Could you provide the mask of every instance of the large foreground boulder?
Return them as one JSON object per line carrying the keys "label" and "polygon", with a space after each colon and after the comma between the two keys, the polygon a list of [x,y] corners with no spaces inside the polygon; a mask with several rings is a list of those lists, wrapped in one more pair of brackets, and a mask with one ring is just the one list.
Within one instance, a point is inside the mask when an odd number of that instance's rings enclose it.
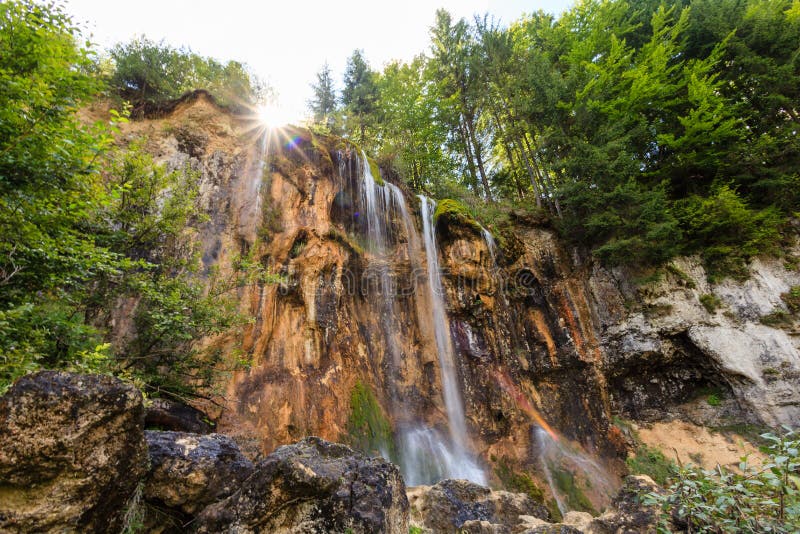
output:
{"label": "large foreground boulder", "polygon": [[509,531],[521,522],[521,517],[530,516],[547,520],[549,514],[545,507],[524,494],[496,491],[465,480],[446,479],[432,486],[419,486],[408,490],[414,522],[436,533],[459,533],[463,532],[486,533],[504,533]]}
{"label": "large foreground boulder", "polygon": [[168,431],[146,431],[146,438],[149,451],[150,467],[144,486],[144,501],[160,510],[174,513],[177,518],[187,520],[207,506],[230,496],[253,473],[254,466],[240,451],[237,445],[230,437],[218,434],[202,435]]}
{"label": "large foreground boulder", "polygon": [[408,505],[404,483],[397,468],[381,458],[368,458],[342,445],[327,442],[319,438],[311,437],[294,444],[281,447],[256,465],[253,475],[243,483],[240,489],[226,499],[205,509],[194,522],[195,531],[203,533],[350,533],[354,534],[369,533],[408,534]]}
{"label": "large foreground boulder", "polygon": [[147,451],[144,436],[144,408],[141,394],[136,388],[113,377],[101,375],[79,375],[49,370],[21,378],[0,400],[0,532],[119,532],[126,507],[146,471]]}

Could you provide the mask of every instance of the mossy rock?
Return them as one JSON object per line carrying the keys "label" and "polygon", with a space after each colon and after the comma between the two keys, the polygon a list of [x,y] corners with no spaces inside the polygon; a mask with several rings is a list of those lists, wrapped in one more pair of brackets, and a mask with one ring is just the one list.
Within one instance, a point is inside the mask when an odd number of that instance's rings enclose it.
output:
{"label": "mossy rock", "polygon": [[445,199],[438,202],[434,214],[433,221],[435,225],[442,225],[446,227],[450,230],[462,229],[469,229],[481,236],[482,228],[463,204],[453,199]]}
{"label": "mossy rock", "polygon": [[326,237],[342,245],[353,253],[359,256],[364,256],[364,248],[354,240],[344,233],[335,228],[330,228],[326,234]]}
{"label": "mossy rock", "polygon": [[396,447],[394,442],[391,424],[382,409],[372,389],[359,380],[354,386],[351,392],[350,414],[347,426],[347,435],[342,437],[350,446],[369,455],[375,455],[383,453],[390,455],[390,459],[396,458]]}

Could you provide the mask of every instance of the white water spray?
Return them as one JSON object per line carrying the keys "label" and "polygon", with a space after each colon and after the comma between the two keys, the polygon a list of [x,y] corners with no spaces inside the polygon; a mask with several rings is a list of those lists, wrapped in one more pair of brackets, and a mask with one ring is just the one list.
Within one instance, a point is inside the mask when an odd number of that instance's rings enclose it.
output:
{"label": "white water spray", "polygon": [[[458,383],[458,377],[449,326],[445,310],[444,296],[433,220],[435,203],[424,196],[420,196],[423,227],[423,240],[425,247],[428,275],[428,288],[435,340],[441,372],[444,402],[448,417],[452,454],[462,467],[459,476],[480,484],[485,484],[485,474],[468,452],[468,437],[462,399]],[[452,473],[447,476],[456,475]]]}
{"label": "white water spray", "polygon": [[553,496],[561,513],[566,513],[570,508],[553,477],[553,469],[566,470],[582,479],[590,482],[592,487],[608,501],[616,492],[617,488],[613,485],[614,477],[596,461],[587,454],[579,450],[563,440],[557,440],[540,426],[533,426],[533,438],[538,450],[538,459]]}

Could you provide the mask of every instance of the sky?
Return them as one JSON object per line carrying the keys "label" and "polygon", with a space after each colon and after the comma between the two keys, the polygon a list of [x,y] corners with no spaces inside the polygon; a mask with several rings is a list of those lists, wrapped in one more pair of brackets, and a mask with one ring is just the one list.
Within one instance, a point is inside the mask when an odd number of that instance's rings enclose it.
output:
{"label": "sky", "polygon": [[311,86],[326,60],[340,84],[346,60],[356,48],[363,49],[372,68],[378,70],[391,60],[409,60],[416,55],[427,51],[429,34],[436,9],[445,8],[456,18],[488,13],[505,25],[528,13],[541,9],[557,15],[572,5],[574,0],[394,0],[390,2],[374,0],[260,0],[125,0],[66,0],[66,9],[100,47],[105,48],[143,34],[155,41],[163,40],[174,46],[188,46],[196,53],[222,61],[235,60],[245,63],[277,92],[277,102],[273,114],[278,122],[298,122],[306,113],[306,103],[311,97]]}

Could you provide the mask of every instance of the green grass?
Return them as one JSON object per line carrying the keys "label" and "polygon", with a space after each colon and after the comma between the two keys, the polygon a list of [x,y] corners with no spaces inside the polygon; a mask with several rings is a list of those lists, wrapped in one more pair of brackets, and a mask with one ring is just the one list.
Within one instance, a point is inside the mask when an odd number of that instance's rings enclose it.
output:
{"label": "green grass", "polygon": [[775,309],[774,311],[760,318],[760,322],[765,325],[775,328],[790,327],[793,323],[793,318],[791,314],[781,309]]}
{"label": "green grass", "polygon": [[364,248],[358,243],[347,235],[332,227],[328,231],[326,235],[327,238],[337,242],[344,246],[357,255],[363,256],[364,252]]}
{"label": "green grass", "polygon": [[685,272],[674,264],[670,263],[665,266],[666,271],[672,274],[687,288],[694,289],[696,285],[693,279]]}
{"label": "green grass", "polygon": [[630,457],[626,460],[626,464],[631,474],[642,474],[650,476],[659,485],[664,486],[673,475],[676,468],[674,462],[670,461],[666,457],[659,449],[642,444],[637,447],[635,456]]}
{"label": "green grass", "polygon": [[792,313],[796,313],[800,312],[800,286],[792,286],[788,292],[781,294],[781,298],[788,308]]}
{"label": "green grass", "polygon": [[722,301],[716,295],[710,294],[704,294],[699,297],[699,302],[703,305],[707,312],[713,314],[716,310],[722,306]]}

